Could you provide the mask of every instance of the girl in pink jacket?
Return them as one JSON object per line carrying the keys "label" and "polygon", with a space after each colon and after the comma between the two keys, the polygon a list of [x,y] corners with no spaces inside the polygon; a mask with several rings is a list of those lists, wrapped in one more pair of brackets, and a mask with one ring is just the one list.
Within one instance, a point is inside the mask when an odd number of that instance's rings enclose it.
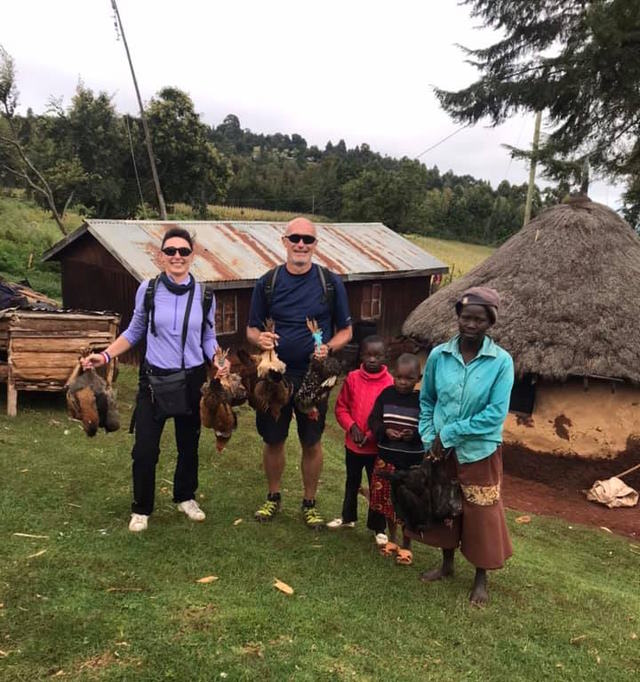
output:
{"label": "girl in pink jacket", "polygon": [[[350,372],[344,382],[336,403],[335,414],[338,422],[345,431],[345,448],[346,478],[345,493],[341,517],[327,523],[328,529],[353,528],[357,519],[357,497],[362,478],[362,469],[365,469],[370,484],[374,465],[378,450],[375,439],[368,428],[367,422],[374,404],[381,391],[395,382],[383,363],[385,356],[385,346],[382,337],[373,335],[367,337],[361,342],[360,355],[361,364],[359,368]],[[384,534],[385,526],[385,518],[381,513],[370,510],[367,521],[367,527],[375,533],[378,544],[384,544],[387,538]]]}

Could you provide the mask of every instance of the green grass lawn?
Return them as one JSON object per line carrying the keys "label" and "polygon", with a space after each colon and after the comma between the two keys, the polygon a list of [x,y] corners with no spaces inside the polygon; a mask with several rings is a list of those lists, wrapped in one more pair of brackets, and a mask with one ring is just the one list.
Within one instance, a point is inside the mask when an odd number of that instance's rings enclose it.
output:
{"label": "green grass lawn", "polygon": [[417,235],[410,234],[405,236],[412,241],[447,265],[454,279],[460,277],[483,261],[495,251],[494,247],[486,246]]}
{"label": "green grass lawn", "polygon": [[[252,521],[252,513],[263,498],[265,487],[250,409],[242,407],[240,428],[222,455],[216,454],[211,432],[202,438],[200,500],[209,517],[203,525],[190,522],[170,503],[173,459],[172,427],[167,429],[158,471],[157,507],[147,532],[136,536],[127,531],[130,490],[129,472],[131,439],[126,430],[88,440],[77,423],[67,420],[61,396],[20,394],[18,418],[4,417],[4,400],[0,401],[0,532],[0,679],[5,680],[327,680],[631,680],[640,666],[640,555],[629,540],[535,516],[529,525],[514,524],[515,512],[508,515],[516,552],[506,569],[491,575],[491,603],[484,611],[470,608],[466,598],[474,570],[461,559],[454,580],[425,587],[417,579],[421,570],[438,562],[437,551],[417,546],[415,567],[399,567],[377,555],[367,530],[313,533],[299,519],[300,481],[296,448],[291,444],[284,485],[284,511],[272,524],[261,526]],[[322,511],[329,517],[339,511],[344,478],[341,432],[331,418],[326,437],[326,463],[319,496]],[[134,395],[134,370],[125,367],[119,382],[122,421],[127,423]],[[274,577],[290,584],[296,592],[290,597],[273,588]],[[219,579],[203,585],[195,581],[211,574]],[[21,537],[15,533],[46,536],[42,538]]]}

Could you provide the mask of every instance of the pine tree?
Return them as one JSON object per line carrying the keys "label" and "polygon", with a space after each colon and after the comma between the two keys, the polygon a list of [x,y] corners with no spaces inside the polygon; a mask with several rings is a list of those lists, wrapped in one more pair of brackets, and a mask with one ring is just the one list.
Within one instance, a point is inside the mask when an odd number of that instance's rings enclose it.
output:
{"label": "pine tree", "polygon": [[[640,1],[629,0],[463,0],[471,9],[472,16],[481,19],[485,25],[503,33],[502,38],[487,48],[474,50],[464,49],[469,62],[480,70],[481,77],[465,89],[455,92],[438,89],[436,93],[444,109],[458,122],[474,123],[487,116],[495,126],[515,112],[545,110],[545,120],[553,129],[540,147],[539,158],[551,177],[577,180],[586,159],[592,168],[611,178],[626,178],[629,188],[637,186],[640,166]],[[626,201],[633,201],[635,196],[628,192]]]}

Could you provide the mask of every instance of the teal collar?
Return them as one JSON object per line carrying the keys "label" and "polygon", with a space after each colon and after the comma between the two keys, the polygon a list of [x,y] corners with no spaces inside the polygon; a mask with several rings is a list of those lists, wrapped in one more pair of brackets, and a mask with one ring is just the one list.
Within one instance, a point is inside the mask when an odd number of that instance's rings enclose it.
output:
{"label": "teal collar", "polygon": [[[497,357],[497,346],[491,337],[485,335],[482,345],[476,357],[477,358],[481,356]],[[457,358],[460,362],[464,364],[464,361],[459,350],[459,341],[460,335],[458,333],[444,345],[443,352],[448,353]]]}

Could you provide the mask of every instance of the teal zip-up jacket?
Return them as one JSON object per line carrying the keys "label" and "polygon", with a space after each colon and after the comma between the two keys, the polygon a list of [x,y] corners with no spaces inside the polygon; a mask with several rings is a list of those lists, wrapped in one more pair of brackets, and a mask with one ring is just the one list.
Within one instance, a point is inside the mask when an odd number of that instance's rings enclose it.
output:
{"label": "teal zip-up jacket", "polygon": [[420,408],[419,431],[426,451],[438,434],[445,449],[454,446],[459,463],[469,463],[481,460],[491,455],[502,441],[502,427],[507,415],[514,378],[514,368],[511,356],[486,335],[478,355],[466,366],[459,350],[459,334],[449,341],[434,348],[429,355],[420,392]]}

